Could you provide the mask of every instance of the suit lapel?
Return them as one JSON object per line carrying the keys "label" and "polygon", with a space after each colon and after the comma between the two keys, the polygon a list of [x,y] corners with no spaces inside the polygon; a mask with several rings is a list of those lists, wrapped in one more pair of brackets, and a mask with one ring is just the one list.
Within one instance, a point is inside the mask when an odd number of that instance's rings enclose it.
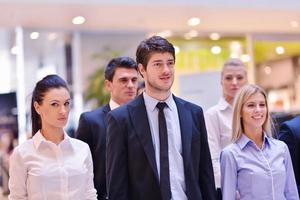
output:
{"label": "suit lapel", "polygon": [[146,109],[144,102],[143,96],[139,95],[134,102],[131,103],[128,107],[130,116],[137,135],[143,147],[151,167],[152,168],[157,179],[158,181],[158,175],[154,149],[153,144],[151,132]]}
{"label": "suit lapel", "polygon": [[191,114],[191,112],[185,108],[184,104],[181,100],[174,96],[173,96],[177,107],[179,119],[182,142],[183,154],[184,165],[187,166],[190,160],[191,145],[192,135],[193,120]]}

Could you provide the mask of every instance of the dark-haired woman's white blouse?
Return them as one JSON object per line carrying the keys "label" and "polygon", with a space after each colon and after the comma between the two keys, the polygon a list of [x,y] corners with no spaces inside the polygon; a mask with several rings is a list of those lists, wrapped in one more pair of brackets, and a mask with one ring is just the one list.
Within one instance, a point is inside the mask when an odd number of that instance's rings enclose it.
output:
{"label": "dark-haired woman's white blouse", "polygon": [[46,140],[39,131],[32,138],[19,146],[15,148],[10,160],[10,175],[9,186],[10,192],[9,199],[12,200],[28,200],[41,200],[45,199],[58,200],[96,200],[97,196],[93,181],[93,165],[90,150],[87,144],[76,139],[70,138],[66,133],[64,136],[64,140],[58,145]]}

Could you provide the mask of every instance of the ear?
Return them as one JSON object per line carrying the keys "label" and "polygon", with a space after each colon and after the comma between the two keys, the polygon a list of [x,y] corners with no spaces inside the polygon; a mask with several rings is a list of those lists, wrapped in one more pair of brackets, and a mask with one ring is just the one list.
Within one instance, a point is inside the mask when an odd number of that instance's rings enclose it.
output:
{"label": "ear", "polygon": [[34,104],[35,111],[40,115],[40,107],[39,103],[35,101]]}
{"label": "ear", "polygon": [[104,82],[106,90],[110,92],[112,91],[112,86],[113,88],[112,83],[112,82],[108,80],[105,80]]}
{"label": "ear", "polygon": [[138,67],[139,71],[142,76],[143,78],[144,76],[145,71],[146,73],[145,67],[140,63],[139,62]]}

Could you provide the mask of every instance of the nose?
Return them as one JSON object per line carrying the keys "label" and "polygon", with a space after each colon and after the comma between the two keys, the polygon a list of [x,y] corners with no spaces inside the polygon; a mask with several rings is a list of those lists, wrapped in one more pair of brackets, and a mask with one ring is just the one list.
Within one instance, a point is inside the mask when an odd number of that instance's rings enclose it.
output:
{"label": "nose", "polygon": [[65,114],[67,112],[67,108],[63,105],[62,104],[60,111],[61,114]]}
{"label": "nose", "polygon": [[235,76],[232,80],[232,84],[236,85],[238,82],[237,78]]}
{"label": "nose", "polygon": [[170,71],[170,66],[166,63],[164,63],[162,67],[162,71],[165,73],[169,73]]}
{"label": "nose", "polygon": [[127,86],[128,87],[130,88],[134,87],[134,82],[131,80],[129,80]]}
{"label": "nose", "polygon": [[260,112],[262,109],[259,104],[257,106],[256,104],[255,111]]}

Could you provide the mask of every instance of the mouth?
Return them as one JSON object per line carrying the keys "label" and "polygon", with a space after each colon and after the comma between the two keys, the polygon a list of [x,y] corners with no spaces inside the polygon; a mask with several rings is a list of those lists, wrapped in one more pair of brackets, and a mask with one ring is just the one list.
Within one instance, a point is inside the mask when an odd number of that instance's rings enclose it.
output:
{"label": "mouth", "polygon": [[258,120],[263,119],[264,116],[262,115],[258,115],[256,116],[252,116],[253,119]]}
{"label": "mouth", "polygon": [[59,121],[66,121],[68,119],[65,117],[61,117],[63,118],[58,118]]}

